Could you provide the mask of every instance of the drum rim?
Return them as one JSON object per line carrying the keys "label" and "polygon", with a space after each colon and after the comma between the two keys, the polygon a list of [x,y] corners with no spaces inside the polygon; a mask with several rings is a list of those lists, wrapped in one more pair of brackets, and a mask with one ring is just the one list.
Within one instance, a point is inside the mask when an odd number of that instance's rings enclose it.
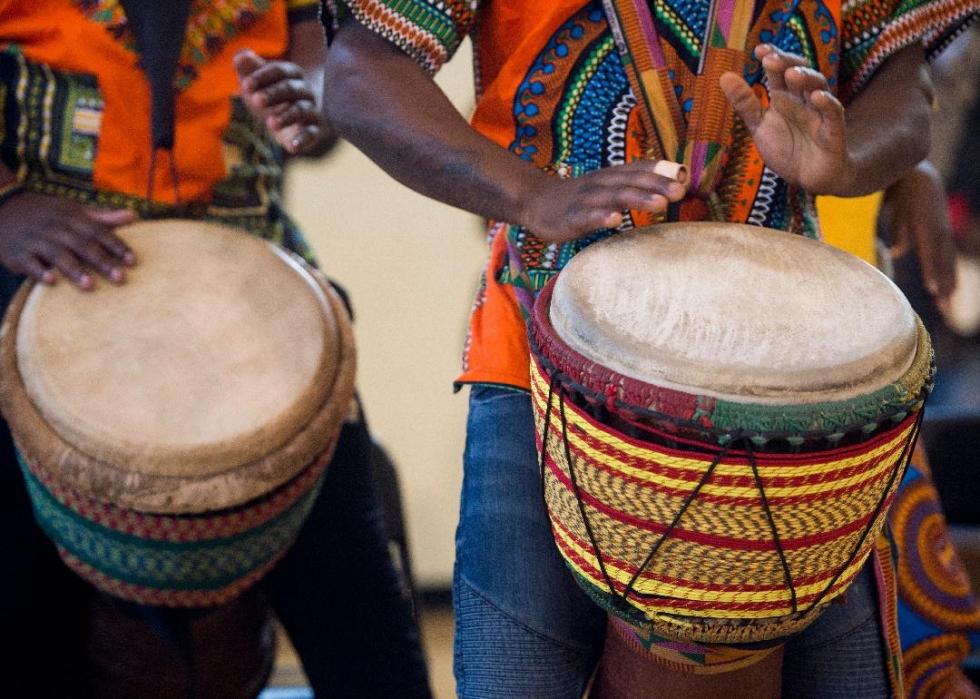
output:
{"label": "drum rim", "polygon": [[[869,393],[857,397],[820,403],[778,404],[737,401],[660,386],[627,376],[597,364],[570,346],[557,333],[551,323],[549,310],[557,275],[547,283],[536,299],[528,334],[531,352],[563,388],[581,394],[587,402],[606,406],[631,416],[649,419],[659,424],[689,430],[722,444],[736,437],[750,437],[760,446],[777,439],[787,440],[792,444],[817,439],[835,441],[852,434],[872,434],[882,422],[901,420],[909,413],[921,408],[932,387],[936,370],[931,340],[920,318],[916,314],[917,338],[915,357],[900,379]],[[672,406],[689,406],[693,415],[685,417],[669,412]],[[629,400],[642,395],[646,406]]]}
{"label": "drum rim", "polygon": [[310,420],[290,439],[278,449],[244,464],[198,479],[181,476],[136,473],[95,458],[66,442],[43,417],[28,396],[20,375],[16,354],[16,321],[34,283],[26,282],[16,294],[0,328],[0,409],[8,423],[17,445],[28,459],[41,463],[54,472],[64,485],[96,500],[146,513],[181,514],[227,509],[264,495],[293,478],[325,451],[333,448],[338,428],[347,416],[354,393],[356,354],[352,328],[346,308],[325,277],[294,253],[287,253],[306,270],[322,291],[334,316],[339,352],[334,376],[325,398]]}

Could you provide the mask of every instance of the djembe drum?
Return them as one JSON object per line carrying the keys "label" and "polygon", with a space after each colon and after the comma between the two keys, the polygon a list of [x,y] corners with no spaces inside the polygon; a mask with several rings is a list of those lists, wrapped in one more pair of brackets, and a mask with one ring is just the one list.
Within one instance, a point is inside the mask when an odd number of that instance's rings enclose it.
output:
{"label": "djembe drum", "polygon": [[82,294],[65,282],[50,287],[28,283],[20,290],[8,310],[0,341],[0,406],[14,436],[35,515],[68,566],[99,589],[130,602],[168,607],[199,607],[224,603],[255,583],[287,551],[312,506],[353,393],[355,353],[345,307],[323,277],[295,257],[258,238],[215,224],[175,220],[137,223],[117,230],[140,260],[125,284]]}
{"label": "djembe drum", "polygon": [[558,550],[582,588],[643,646],[670,667],[681,667],[692,654],[685,642],[755,650],[702,658],[698,673],[740,668],[809,624],[850,585],[868,558],[910,454],[934,371],[929,336],[898,289],[870,265],[818,242],[742,224],[666,224],[613,237],[586,248],[538,295],[531,332],[532,392],[545,498]]}

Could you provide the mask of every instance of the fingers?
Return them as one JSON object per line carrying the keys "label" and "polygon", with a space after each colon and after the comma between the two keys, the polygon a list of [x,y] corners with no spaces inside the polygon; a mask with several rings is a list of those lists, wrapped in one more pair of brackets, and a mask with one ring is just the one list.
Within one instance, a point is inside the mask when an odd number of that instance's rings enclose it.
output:
{"label": "fingers", "polygon": [[82,264],[72,251],[67,247],[46,239],[37,241],[35,248],[35,254],[41,263],[56,269],[80,289],[86,291],[91,290],[95,287],[94,279],[85,269]]}
{"label": "fingers", "polygon": [[800,56],[783,51],[771,45],[764,45],[757,48],[755,54],[762,64],[770,92],[787,89],[785,74],[793,67],[806,67],[805,60]]}
{"label": "fingers", "polygon": [[306,125],[313,125],[319,123],[320,117],[313,102],[308,100],[303,100],[298,102],[284,105],[274,114],[266,117],[266,126],[272,131],[280,130],[295,124]]}
{"label": "fingers", "polygon": [[723,92],[737,114],[745,124],[752,134],[762,121],[764,113],[762,102],[742,76],[732,72],[722,73],[719,83]]}
{"label": "fingers", "polygon": [[785,84],[788,91],[801,101],[806,101],[811,93],[818,91],[828,91],[829,87],[826,77],[820,72],[808,67],[795,66],[786,70],[783,75]]}
{"label": "fingers", "polygon": [[134,266],[137,261],[135,254],[131,249],[114,231],[114,227],[127,224],[133,222],[137,217],[134,212],[126,210],[110,210],[87,208],[86,212],[90,225],[84,225],[78,220],[75,224],[75,230],[83,236],[94,240],[118,260],[127,266]]}
{"label": "fingers", "polygon": [[292,155],[297,155],[305,153],[313,149],[320,141],[322,137],[322,132],[319,126],[315,125],[298,126],[287,129],[276,135],[277,139],[285,150]]}
{"label": "fingers", "polygon": [[123,259],[106,245],[108,236],[112,236],[111,232],[107,235],[101,233],[91,237],[79,227],[72,225],[71,230],[61,233],[58,239],[61,244],[73,251],[76,257],[87,267],[97,272],[112,283],[118,284],[124,282]]}
{"label": "fingers", "polygon": [[[547,224],[530,227],[542,239],[555,241],[572,239],[598,229],[615,228],[622,224],[625,210],[632,210],[659,213],[665,211],[671,202],[680,201],[686,195],[688,178],[686,170],[680,164],[663,161],[642,160],[628,164],[599,170],[579,178],[553,182],[543,208],[551,212],[541,218]],[[554,228],[553,221],[563,222],[560,229]],[[673,173],[675,177],[668,177],[661,173]]]}
{"label": "fingers", "polygon": [[819,114],[821,122],[818,139],[821,145],[838,149],[846,147],[846,132],[845,111],[841,102],[826,89],[820,89],[808,93],[806,103]]}
{"label": "fingers", "polygon": [[249,74],[241,80],[242,89],[249,93],[258,93],[265,90],[278,83],[294,81],[305,82],[305,76],[302,69],[298,65],[283,61],[275,61],[266,63]]}
{"label": "fingers", "polygon": [[267,63],[251,49],[246,49],[237,53],[233,58],[233,65],[239,78],[240,84],[244,82],[246,78]]}
{"label": "fingers", "polygon": [[25,274],[36,281],[48,285],[55,284],[56,276],[36,255],[28,254],[18,259],[19,265],[12,270],[17,273]]}
{"label": "fingers", "polygon": [[312,90],[306,80],[299,78],[297,79],[284,79],[260,89],[248,97],[249,101],[256,107],[267,109],[283,104],[294,104],[307,101],[311,105],[315,104],[316,99]]}
{"label": "fingers", "polygon": [[[687,193],[688,173],[682,164],[664,160],[653,160],[645,159],[630,163],[600,170],[586,176],[598,185],[617,187],[630,187],[647,191],[652,194],[659,194],[672,202],[680,201]],[[671,177],[664,173],[676,173],[676,177]]]}

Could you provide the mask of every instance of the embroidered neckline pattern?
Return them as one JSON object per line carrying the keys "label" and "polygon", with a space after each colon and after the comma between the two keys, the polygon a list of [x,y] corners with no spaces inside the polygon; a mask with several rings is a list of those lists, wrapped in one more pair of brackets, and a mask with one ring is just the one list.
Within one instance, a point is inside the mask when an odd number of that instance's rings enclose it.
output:
{"label": "embroidered neckline pattern", "polygon": [[[271,8],[272,0],[193,0],[186,32],[174,80],[175,89],[182,92],[198,77],[200,67],[222,50],[227,42],[250,27]],[[121,0],[73,0],[75,5],[89,20],[103,25],[113,38],[134,53],[138,53],[135,38],[129,26]]]}

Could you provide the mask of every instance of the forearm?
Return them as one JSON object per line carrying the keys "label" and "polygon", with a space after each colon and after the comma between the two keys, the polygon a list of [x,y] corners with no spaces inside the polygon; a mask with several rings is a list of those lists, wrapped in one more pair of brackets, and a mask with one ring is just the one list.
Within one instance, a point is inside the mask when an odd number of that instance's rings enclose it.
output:
{"label": "forearm", "polygon": [[903,49],[887,60],[867,86],[846,110],[848,161],[847,176],[842,178],[839,196],[859,196],[885,189],[893,184],[929,154],[932,89],[922,50],[916,45]]}
{"label": "forearm", "polygon": [[354,21],[349,21],[340,28],[330,50],[327,65],[325,86],[328,115],[338,132],[365,153],[395,179],[422,194],[488,218],[522,224],[522,194],[530,189],[533,183],[549,176],[473,130],[440,89],[416,63],[397,48]]}

